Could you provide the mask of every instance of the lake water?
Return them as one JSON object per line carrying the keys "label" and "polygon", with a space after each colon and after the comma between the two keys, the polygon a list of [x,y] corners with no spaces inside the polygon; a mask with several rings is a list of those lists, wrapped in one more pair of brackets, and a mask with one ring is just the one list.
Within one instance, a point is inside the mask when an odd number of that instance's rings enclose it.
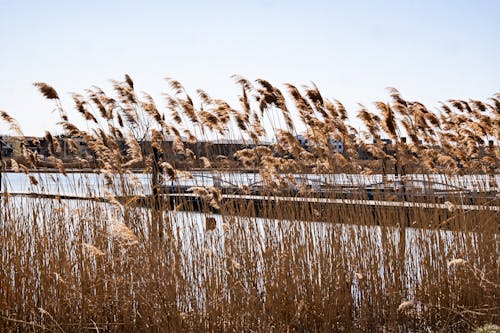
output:
{"label": "lake water", "polygon": [[[129,193],[147,195],[151,193],[151,175],[138,173],[112,177],[114,185],[107,189],[105,185],[105,179],[102,174],[88,173],[69,173],[65,176],[59,173],[32,173],[38,182],[37,186],[32,185],[29,176],[23,173],[3,173],[2,182],[2,192],[7,188],[7,192],[22,193],[30,192],[50,194],[96,196],[103,196],[106,190],[116,191],[118,195],[125,190]],[[263,181],[258,173],[218,172],[212,171],[192,172],[192,178],[181,179],[174,181],[164,181],[168,185],[201,186],[236,186],[258,184]],[[490,175],[468,175],[464,176],[436,174],[426,175],[420,174],[406,175],[408,180],[432,182],[434,187],[452,186],[471,191],[482,191],[499,190],[500,174],[493,177],[496,184],[492,184]],[[381,183],[384,177],[380,174],[372,175],[348,174],[301,174],[292,176],[297,183],[313,185],[350,186],[355,187]],[[398,178],[394,175],[387,175],[387,180],[393,181]],[[122,184],[127,184],[127,189],[122,188]]]}

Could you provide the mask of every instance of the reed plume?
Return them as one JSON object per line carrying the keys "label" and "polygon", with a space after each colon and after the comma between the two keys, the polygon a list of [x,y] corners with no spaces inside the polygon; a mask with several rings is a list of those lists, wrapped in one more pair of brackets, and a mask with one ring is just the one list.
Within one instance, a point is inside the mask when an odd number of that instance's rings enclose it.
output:
{"label": "reed plume", "polygon": [[185,91],[184,87],[183,86],[179,81],[172,78],[166,77],[165,79],[169,85],[172,90],[174,90],[175,94],[180,94]]}
{"label": "reed plume", "polygon": [[384,121],[382,122],[382,126],[386,132],[391,138],[395,139],[397,138],[396,125],[395,117],[390,105],[387,103],[379,102],[375,102],[376,107],[381,111],[384,118]]}
{"label": "reed plume", "polygon": [[7,112],[0,110],[0,117],[9,125],[9,129],[15,133],[16,135],[23,136],[23,133],[19,125],[15,119],[10,116]]}
{"label": "reed plume", "polygon": [[131,78],[128,74],[125,74],[125,81],[129,86],[132,89],[134,89],[134,84]]}
{"label": "reed plume", "polygon": [[85,120],[91,121],[97,124],[98,122],[94,115],[86,109],[86,106],[87,102],[82,98],[84,97],[78,94],[72,94],[73,102],[74,100],[76,110],[83,116]]}
{"label": "reed plume", "polygon": [[141,162],[143,158],[142,153],[142,151],[138,141],[135,139],[132,133],[129,133],[128,137],[127,138],[126,143],[128,147],[127,152],[127,154],[130,160],[124,165],[126,166],[124,167],[133,165],[134,163]]}
{"label": "reed plume", "polygon": [[45,98],[50,99],[55,99],[59,100],[59,97],[56,91],[53,87],[46,83],[42,82],[35,82],[37,83],[33,83],[33,84],[40,92]]}

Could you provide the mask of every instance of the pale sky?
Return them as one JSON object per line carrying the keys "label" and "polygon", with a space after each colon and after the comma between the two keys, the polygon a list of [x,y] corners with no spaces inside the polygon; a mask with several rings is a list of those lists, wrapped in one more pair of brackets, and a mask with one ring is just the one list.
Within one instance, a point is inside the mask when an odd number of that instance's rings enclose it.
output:
{"label": "pale sky", "polygon": [[[208,91],[212,96],[234,102],[239,91],[230,78],[231,74],[240,74],[250,79],[263,78],[280,87],[285,81],[299,85],[315,82],[325,97],[338,99],[345,104],[353,116],[357,111],[356,103],[361,102],[372,108],[372,101],[389,99],[385,87],[397,87],[406,99],[422,101],[430,108],[449,98],[470,98],[485,99],[500,91],[500,19],[500,0],[435,0],[297,1],[291,0],[221,1],[102,1],[0,0],[0,108],[16,118],[27,135],[42,135],[46,129],[54,130],[55,113],[51,113],[53,104],[45,100],[31,84],[40,80],[55,87],[68,111],[73,109],[70,92],[82,92],[93,85],[109,88],[109,79],[122,79],[126,72],[133,78],[137,89],[151,93],[163,112],[165,103],[160,94],[169,90],[163,77],[172,77],[182,82],[193,95],[198,87]],[[0,126],[0,134],[6,134],[4,126]]]}

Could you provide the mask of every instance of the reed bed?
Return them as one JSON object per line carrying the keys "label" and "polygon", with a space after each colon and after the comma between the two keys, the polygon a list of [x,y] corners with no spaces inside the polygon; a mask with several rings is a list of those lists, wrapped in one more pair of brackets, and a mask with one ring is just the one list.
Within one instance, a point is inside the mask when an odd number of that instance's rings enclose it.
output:
{"label": "reed bed", "polygon": [[[487,326],[493,331],[499,324],[500,278],[498,212],[490,210],[466,211],[454,208],[461,199],[449,199],[449,209],[392,208],[357,205],[322,206],[281,203],[258,208],[273,218],[260,218],[254,205],[225,205],[217,185],[189,189],[204,201],[199,213],[181,211],[192,203],[181,202],[173,208],[162,199],[162,182],[189,178],[193,168],[237,173],[256,169],[270,194],[298,185],[291,175],[304,173],[320,175],[347,172],[364,177],[379,173],[385,182],[388,173],[431,178],[444,174],[476,174],[466,179],[490,190],[497,187],[500,102],[498,94],[487,102],[451,100],[443,104],[441,113],[430,112],[422,103],[406,101],[392,88],[389,103],[376,102],[374,112],[361,105],[358,115],[367,127],[360,133],[349,124],[348,113],[340,102],[324,99],[315,85],[300,90],[289,84],[285,86],[293,106],[280,90],[261,78],[253,83],[239,76],[234,78],[242,90],[239,110],[199,89],[200,107],[177,80],[167,79],[172,92],[166,96],[168,114],[160,112],[151,96],[137,94],[132,79],[127,75],[124,82],[114,81],[114,98],[95,86],[83,95],[73,94],[76,110],[89,123],[85,131],[71,123],[55,89],[45,83],[35,84],[42,94],[55,102],[64,134],[71,139],[84,138],[94,156],[76,156],[103,177],[101,182],[67,174],[58,140],[47,132],[52,164],[63,178],[40,174],[40,156],[26,148],[23,159],[3,160],[10,170],[27,173],[33,192],[70,185],[87,193],[103,193],[104,202],[10,196],[3,186],[0,232],[2,242],[0,261],[0,331],[40,331],[59,332],[96,331],[294,331],[467,332]],[[196,156],[190,146],[204,138],[242,138],[247,144],[232,156]],[[19,125],[3,110],[1,116],[14,132],[22,133]],[[302,125],[305,129],[310,145],[302,147],[295,136]],[[343,154],[331,149],[331,139],[343,141],[345,148]],[[380,143],[383,136],[393,139],[393,154]],[[316,194],[309,188],[300,189],[302,197],[311,198]],[[271,135],[277,139],[271,147],[260,143]],[[369,160],[360,155],[360,147],[371,154]],[[151,178],[145,189],[138,177]]]}
{"label": "reed bed", "polygon": [[[330,224],[275,219],[271,220],[241,217],[227,214],[214,215],[200,213],[164,212],[154,217],[148,209],[133,207],[118,208],[104,203],[23,198],[10,198],[3,208],[1,272],[2,290],[1,323],[3,330],[68,331],[95,330],[126,331],[143,330],[198,331],[241,330],[353,331],[369,329],[398,331],[423,330],[465,331],[481,324],[498,322],[498,239],[495,226],[484,221],[486,213],[474,219],[475,231],[406,228],[366,225],[362,219],[349,226],[340,222],[368,214],[357,207],[345,208],[340,217],[331,213]],[[164,219],[165,230],[161,240],[152,227],[152,217]],[[208,228],[204,222],[215,217],[215,229]],[[388,220],[396,216],[384,216]]]}

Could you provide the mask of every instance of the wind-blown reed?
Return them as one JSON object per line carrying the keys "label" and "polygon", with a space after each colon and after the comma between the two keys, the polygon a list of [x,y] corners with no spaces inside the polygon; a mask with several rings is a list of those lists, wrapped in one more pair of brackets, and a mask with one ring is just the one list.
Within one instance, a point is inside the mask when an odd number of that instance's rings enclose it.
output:
{"label": "wind-blown reed", "polygon": [[[97,87],[72,95],[77,113],[89,124],[83,129],[70,121],[55,89],[45,83],[35,83],[43,96],[54,101],[59,110],[61,130],[68,139],[85,141],[94,156],[78,157],[105,178],[106,202],[12,197],[6,191],[2,194],[0,270],[0,330],[5,331],[259,331],[467,331],[489,323],[499,325],[500,276],[497,212],[486,210],[474,212],[457,209],[452,201],[449,210],[426,210],[347,205],[328,208],[286,204],[263,207],[273,212],[273,219],[257,219],[255,206],[223,206],[219,187],[191,188],[206,204],[201,213],[178,212],[188,201],[168,208],[163,201],[145,199],[135,173],[139,170],[149,174],[159,167],[163,178],[173,180],[190,177],[191,169],[257,170],[270,192],[274,188],[288,189],[296,173],[442,173],[453,174],[484,173],[494,176],[499,167],[500,94],[487,101],[448,100],[435,113],[417,101],[406,101],[396,89],[389,89],[390,101],[375,103],[373,112],[361,105],[357,115],[366,127],[358,131],[350,122],[349,113],[340,101],[326,99],[315,84],[299,89],[291,84],[285,84],[286,94],[266,80],[250,81],[240,76],[233,77],[241,89],[239,109],[198,89],[196,98],[190,96],[179,80],[166,79],[173,93],[165,95],[167,112],[161,112],[151,96],[138,94],[133,80],[127,75],[123,82],[113,81],[113,97]],[[36,152],[24,148],[22,159],[6,160],[12,171],[27,172],[35,191],[53,180],[36,172],[44,169]],[[245,145],[232,156],[196,154],[192,147],[202,140],[224,138],[245,140]],[[64,174],[66,162],[54,134],[46,133],[52,165]],[[15,120],[2,110],[2,118],[14,132],[21,132]],[[331,148],[333,139],[344,142],[342,154]],[[309,146],[301,145],[296,136],[302,127]],[[392,140],[392,154],[382,141],[385,137]],[[300,192],[305,196],[315,196],[307,187]],[[272,146],[262,143],[274,137]]]}

